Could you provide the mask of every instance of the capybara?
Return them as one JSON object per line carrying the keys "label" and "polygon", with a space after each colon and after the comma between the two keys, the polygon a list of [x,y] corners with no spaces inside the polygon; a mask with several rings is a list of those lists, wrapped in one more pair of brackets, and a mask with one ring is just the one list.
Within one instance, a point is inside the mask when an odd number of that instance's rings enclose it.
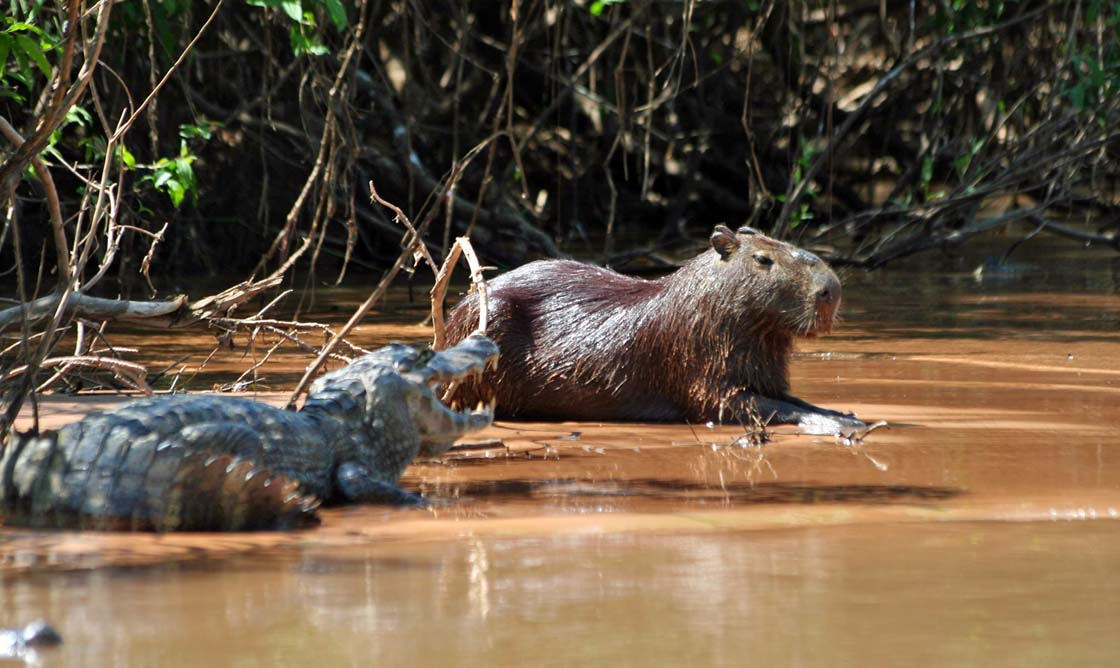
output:
{"label": "capybara", "polygon": [[[644,280],[575,261],[536,261],[490,281],[488,334],[502,350],[500,367],[455,389],[453,401],[468,404],[494,397],[501,417],[588,420],[745,422],[751,400],[763,421],[798,424],[803,432],[847,434],[867,427],[853,416],[814,406],[789,395],[788,366],[794,337],[829,333],[841,303],[841,285],[835,273],[817,255],[743,227],[735,231],[718,224],[710,238],[711,248],[660,280]],[[478,326],[477,296],[472,294],[458,304],[448,319],[448,346],[466,337]]]}

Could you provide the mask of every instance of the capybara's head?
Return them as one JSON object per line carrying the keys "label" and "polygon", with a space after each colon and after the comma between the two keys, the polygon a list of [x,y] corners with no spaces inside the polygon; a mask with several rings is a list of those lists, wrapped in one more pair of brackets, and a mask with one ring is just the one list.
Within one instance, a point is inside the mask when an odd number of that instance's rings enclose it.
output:
{"label": "capybara's head", "polygon": [[766,236],[749,227],[740,227],[736,232],[723,225],[717,225],[709,240],[717,255],[716,270],[721,273],[717,280],[725,297],[733,299],[756,326],[777,328],[795,335],[808,336],[829,333],[841,302],[841,286],[838,277],[822,259],[810,252]]}

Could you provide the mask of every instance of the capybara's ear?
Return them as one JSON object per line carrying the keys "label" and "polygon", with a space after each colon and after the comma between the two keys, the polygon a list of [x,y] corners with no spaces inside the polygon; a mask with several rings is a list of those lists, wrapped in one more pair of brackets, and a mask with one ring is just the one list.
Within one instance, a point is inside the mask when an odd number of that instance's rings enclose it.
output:
{"label": "capybara's ear", "polygon": [[719,254],[721,259],[725,260],[731,256],[740,246],[740,242],[736,234],[724,224],[717,224],[710,238],[710,242],[712,246]]}

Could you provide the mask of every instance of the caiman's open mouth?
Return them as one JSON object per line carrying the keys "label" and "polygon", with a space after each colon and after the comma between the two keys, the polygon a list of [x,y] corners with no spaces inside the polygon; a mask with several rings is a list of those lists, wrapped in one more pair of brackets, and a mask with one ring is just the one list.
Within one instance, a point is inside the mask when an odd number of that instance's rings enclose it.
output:
{"label": "caiman's open mouth", "polygon": [[499,353],[498,347],[491,339],[475,333],[451,348],[434,353],[424,364],[402,375],[409,376],[425,387],[417,413],[414,417],[420,430],[425,453],[437,453],[450,446],[454,440],[467,433],[485,428],[492,423],[494,415],[494,403],[485,404],[481,402],[474,409],[456,410],[445,405],[439,398],[450,386],[457,382],[480,377],[488,369],[497,368]]}

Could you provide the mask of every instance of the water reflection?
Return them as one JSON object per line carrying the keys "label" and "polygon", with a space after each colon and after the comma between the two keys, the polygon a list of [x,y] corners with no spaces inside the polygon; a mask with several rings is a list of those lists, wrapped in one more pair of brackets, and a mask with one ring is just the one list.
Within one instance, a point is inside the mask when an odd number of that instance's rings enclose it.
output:
{"label": "water reflection", "polygon": [[51,665],[91,666],[148,665],[172,666],[383,665],[517,666],[530,665],[892,665],[903,657],[908,665],[1111,665],[1120,655],[1110,638],[1120,618],[1120,584],[1113,576],[1120,540],[1109,522],[1042,524],[987,523],[876,525],[790,531],[675,535],[595,534],[506,539],[471,538],[449,542],[302,550],[296,558],[262,555],[238,558],[215,569],[200,565],[136,570],[109,570],[0,583],[3,617],[35,609],[54,618],[68,643],[49,657]]}

